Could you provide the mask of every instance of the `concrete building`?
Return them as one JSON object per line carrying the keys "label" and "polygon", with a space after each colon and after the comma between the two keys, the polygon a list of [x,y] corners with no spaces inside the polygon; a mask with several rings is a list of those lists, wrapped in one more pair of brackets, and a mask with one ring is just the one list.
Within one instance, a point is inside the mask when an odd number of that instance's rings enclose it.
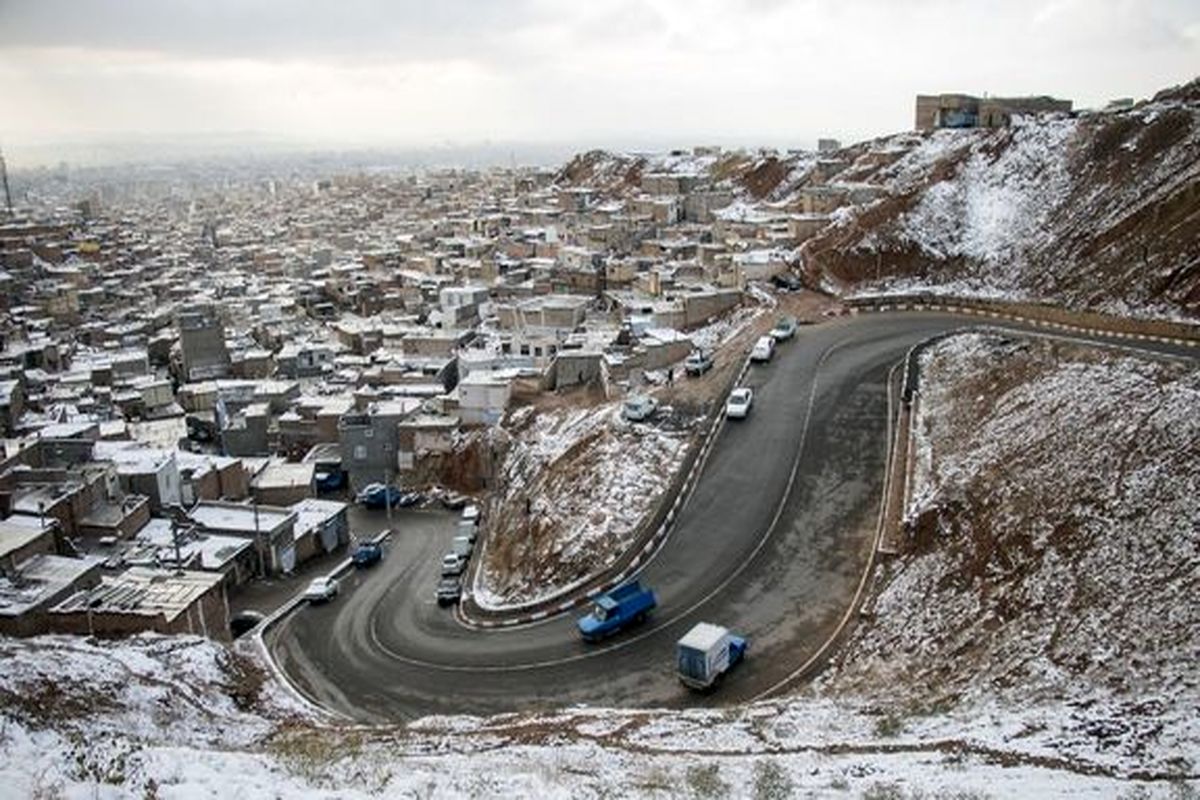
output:
{"label": "concrete building", "polygon": [[339,424],[339,430],[343,467],[347,472],[352,489],[356,491],[370,483],[390,480],[400,468],[398,426],[405,419],[417,413],[422,405],[421,401],[411,398],[402,398],[397,400],[373,402],[363,411],[344,415]]}
{"label": "concrete building", "polygon": [[1012,116],[1055,112],[1068,113],[1072,111],[1072,101],[1043,96],[1004,98],[981,98],[970,95],[949,93],[936,95],[917,95],[915,107],[915,130],[930,130],[941,128],[1005,127],[1011,124]]}
{"label": "concrete building", "polygon": [[197,571],[169,572],[133,566],[119,575],[102,577],[97,585],[74,594],[51,608],[47,615],[50,631],[97,636],[121,636],[150,631],[166,634],[197,634],[220,640],[230,640],[229,613],[222,575]]}
{"label": "concrete building", "polygon": [[226,347],[224,326],[214,305],[195,305],[178,313],[177,322],[179,329],[183,379],[187,381],[205,380],[230,375],[231,360]]}
{"label": "concrete building", "polygon": [[102,560],[93,558],[68,558],[51,554],[38,554],[27,559],[12,570],[6,570],[0,577],[0,635],[17,636],[41,635],[48,631],[49,623],[46,617],[48,609],[72,595],[98,585]]}
{"label": "concrete building", "polygon": [[188,516],[202,532],[238,537],[250,540],[255,547],[258,563],[258,573],[266,575],[291,572],[297,564],[294,537],[296,514],[289,509],[275,506],[247,505],[217,501],[202,501],[188,512]]}

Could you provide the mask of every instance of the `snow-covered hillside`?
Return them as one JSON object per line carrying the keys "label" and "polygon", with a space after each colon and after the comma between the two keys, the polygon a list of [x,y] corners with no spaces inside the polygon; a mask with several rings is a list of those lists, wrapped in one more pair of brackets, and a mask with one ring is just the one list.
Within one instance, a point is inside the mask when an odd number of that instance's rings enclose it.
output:
{"label": "snow-covered hillside", "polygon": [[658,410],[652,423],[629,423],[621,418],[621,403],[605,402],[597,405],[548,409],[529,406],[516,410],[505,423],[506,451],[500,469],[497,493],[488,514],[488,533],[482,562],[473,587],[474,600],[483,607],[498,608],[551,596],[609,567],[634,543],[640,522],[653,508],[682,461],[696,421],[666,408]]}
{"label": "snow-covered hillside", "polygon": [[289,703],[270,679],[210,640],[148,636],[117,643],[55,638],[3,642],[5,667],[0,677],[0,796],[39,798],[457,798],[748,797],[759,798],[822,797],[1183,797],[1195,789],[1175,772],[1152,771],[1130,778],[1141,762],[1136,756],[1053,750],[1069,729],[1064,720],[1005,713],[996,708],[922,713],[901,720],[880,710],[878,697],[826,697],[763,703],[740,709],[672,712],[567,709],[557,713],[425,719],[407,727],[331,726]]}
{"label": "snow-covered hillside", "polygon": [[1022,737],[1046,737],[1042,751],[1049,758],[1087,751],[1102,762],[1136,764],[1139,768],[1196,772],[1200,741],[1200,682],[1194,668],[1200,646],[1200,610],[1190,599],[1200,591],[1200,378],[1192,363],[1151,361],[1057,341],[1014,339],[998,334],[967,334],[948,339],[924,353],[916,421],[915,468],[907,520],[911,550],[888,567],[870,625],[861,625],[822,682],[827,690],[856,693],[889,687],[886,703],[899,714],[994,715],[1024,719]]}
{"label": "snow-covered hillside", "polygon": [[996,130],[946,130],[923,134],[903,134],[871,145],[867,152],[900,154],[892,164],[863,174],[863,181],[886,188],[886,197],[838,215],[837,224],[805,243],[800,254],[810,278],[842,292],[937,290],[955,294],[1028,300],[1125,315],[1194,319],[1200,316],[1200,84],[1199,80],[1127,111],[1079,116],[1018,119],[1012,128]]}

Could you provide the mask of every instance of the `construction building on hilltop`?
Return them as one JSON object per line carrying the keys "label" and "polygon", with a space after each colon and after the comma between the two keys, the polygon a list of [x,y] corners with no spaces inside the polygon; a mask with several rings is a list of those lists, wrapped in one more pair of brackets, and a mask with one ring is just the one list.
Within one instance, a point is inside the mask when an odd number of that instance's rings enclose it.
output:
{"label": "construction building on hilltop", "polygon": [[1008,98],[981,98],[964,94],[942,94],[938,95],[917,95],[915,107],[915,130],[932,130],[940,128],[997,128],[1010,126],[1013,116],[1054,112],[1071,113],[1072,101],[1043,96]]}

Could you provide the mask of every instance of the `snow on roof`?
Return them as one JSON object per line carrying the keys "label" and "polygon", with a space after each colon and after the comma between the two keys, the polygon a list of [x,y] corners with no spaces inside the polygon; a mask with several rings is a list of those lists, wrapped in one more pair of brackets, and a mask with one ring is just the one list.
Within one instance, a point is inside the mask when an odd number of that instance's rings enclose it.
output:
{"label": "snow on roof", "polygon": [[[251,535],[257,531],[268,532],[294,519],[294,513],[285,508],[257,505],[257,514],[254,506],[218,502],[202,501],[189,512],[189,517],[199,525],[210,530],[225,531]],[[257,515],[257,526],[255,520]]]}
{"label": "snow on roof", "polygon": [[0,616],[18,616],[34,608],[68,587],[82,576],[102,563],[102,559],[90,557],[80,558],[71,558],[47,554],[38,554],[20,564],[17,570],[18,579],[16,583],[7,576],[0,576]]}
{"label": "snow on roof", "polygon": [[284,488],[308,485],[313,481],[315,465],[309,461],[308,463],[292,463],[272,464],[266,467],[255,479],[253,483],[254,487],[259,489],[276,488]]}
{"label": "snow on roof", "polygon": [[677,642],[679,647],[693,649],[703,652],[707,652],[720,643],[723,637],[728,634],[728,630],[724,627],[709,623],[702,622],[697,624]]}
{"label": "snow on roof", "polygon": [[96,613],[111,612],[152,616],[161,614],[169,622],[186,611],[195,601],[221,583],[224,578],[221,574],[193,571],[169,572],[141,567],[132,567],[117,576],[104,576],[95,588],[77,593],[51,609],[51,613],[69,613],[86,610]]}
{"label": "snow on roof", "polygon": [[306,499],[294,504],[289,508],[298,515],[295,527],[295,536],[299,537],[336,516],[347,509],[347,504],[342,502],[310,498]]}

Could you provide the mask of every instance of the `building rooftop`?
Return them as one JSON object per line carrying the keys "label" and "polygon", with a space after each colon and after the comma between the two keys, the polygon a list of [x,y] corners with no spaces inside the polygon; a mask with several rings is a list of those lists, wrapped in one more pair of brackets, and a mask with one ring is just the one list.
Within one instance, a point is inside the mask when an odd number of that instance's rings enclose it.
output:
{"label": "building rooftop", "polygon": [[213,531],[233,532],[238,534],[253,535],[257,532],[268,532],[295,519],[294,513],[285,508],[260,505],[256,506],[214,501],[201,501],[189,513],[189,517],[200,526]]}
{"label": "building rooftop", "polygon": [[69,613],[88,610],[94,613],[117,613],[153,616],[161,615],[169,622],[183,613],[200,597],[220,584],[224,578],[222,574],[194,571],[171,572],[142,567],[131,567],[117,576],[103,576],[97,587],[74,594],[52,609],[52,613]]}
{"label": "building rooftop", "polygon": [[38,554],[18,565],[15,581],[7,576],[0,576],[0,616],[18,616],[42,604],[71,585],[90,571],[98,569],[103,560],[96,558],[69,558],[55,555]]}

